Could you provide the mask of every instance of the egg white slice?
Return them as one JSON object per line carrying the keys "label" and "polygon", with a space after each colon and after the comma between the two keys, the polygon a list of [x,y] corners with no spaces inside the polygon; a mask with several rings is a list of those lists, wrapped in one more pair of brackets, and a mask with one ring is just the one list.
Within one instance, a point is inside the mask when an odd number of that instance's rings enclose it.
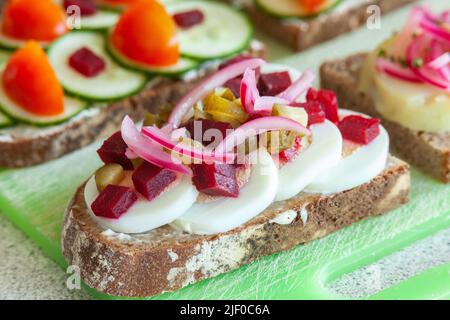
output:
{"label": "egg white slice", "polygon": [[[368,182],[378,175],[385,168],[389,152],[389,138],[388,134],[384,128],[380,125],[380,134],[369,144],[361,147],[350,155],[344,158],[335,166],[324,172],[305,189],[306,192],[313,193],[329,194],[348,190]],[[360,114],[351,111],[341,110],[339,115]]]}
{"label": "egg white slice", "polygon": [[197,198],[198,192],[191,182],[191,178],[186,176],[179,178],[179,181],[165,192],[155,199],[148,201],[139,199],[129,210],[118,219],[111,219],[95,216],[91,209],[91,205],[99,195],[96,185],[94,175],[87,183],[85,189],[85,200],[91,215],[102,227],[110,229],[116,232],[125,233],[142,233],[162,226],[171,222],[183,214],[193,205]]}
{"label": "egg white slice", "polygon": [[291,161],[279,169],[279,185],[276,197],[276,201],[280,201],[288,199],[296,195],[323,173],[335,165],[340,161],[341,157],[343,141],[342,136],[338,128],[327,119],[324,123],[312,125],[310,129],[312,134],[312,141],[308,148]]}
{"label": "egg white slice", "polygon": [[174,227],[193,234],[215,234],[229,231],[245,223],[264,211],[274,200],[278,184],[278,170],[273,160],[266,149],[262,148],[258,151],[258,156],[255,162],[248,182],[240,191],[239,198],[225,198],[207,203],[196,203],[183,215],[172,224]]}

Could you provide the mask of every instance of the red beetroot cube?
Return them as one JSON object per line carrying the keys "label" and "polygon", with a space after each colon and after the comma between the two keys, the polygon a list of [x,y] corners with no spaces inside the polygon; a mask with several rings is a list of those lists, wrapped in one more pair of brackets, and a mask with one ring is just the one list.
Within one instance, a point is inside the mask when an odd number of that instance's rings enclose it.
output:
{"label": "red beetroot cube", "polygon": [[177,176],[174,172],[164,168],[162,168],[147,162],[144,162],[135,170],[132,176],[132,179],[135,189],[141,194],[148,200],[151,201],[162,193],[170,184],[176,180]]}
{"label": "red beetroot cube", "polygon": [[103,59],[97,55],[89,49],[85,47],[78,50],[69,57],[69,65],[81,74],[87,77],[93,77],[97,75],[105,69],[106,65]]}
{"label": "red beetroot cube", "polygon": [[302,139],[300,136],[296,136],[295,139],[294,144],[291,148],[284,150],[279,153],[279,159],[280,163],[285,164],[287,163],[293,158],[297,155],[301,147]]}
{"label": "red beetroot cube", "polygon": [[123,186],[112,185],[108,185],[99,195],[96,200],[92,203],[91,208],[93,212],[96,216],[113,219],[118,219],[122,215],[127,212],[132,205],[136,202],[138,198],[135,192],[131,188]]}
{"label": "red beetroot cube", "polygon": [[266,96],[274,96],[282,92],[288,88],[292,83],[289,73],[286,71],[281,72],[276,72],[265,74],[261,74],[258,84],[258,88],[261,95]]}
{"label": "red beetroot cube", "polygon": [[203,163],[201,164],[196,164],[192,165],[193,176],[192,180],[198,191],[211,196],[218,196],[231,197],[235,198],[239,196],[239,187],[236,175],[236,170],[235,165],[214,163],[210,164]]}
{"label": "red beetroot cube", "polygon": [[329,120],[334,123],[336,123],[339,121],[338,110],[338,103],[336,95],[333,91],[321,89],[318,93],[318,100],[321,104],[324,111],[325,111],[326,117]]}
{"label": "red beetroot cube", "polygon": [[202,23],[204,19],[204,15],[200,10],[196,9],[192,10],[191,10],[174,14],[173,17],[174,20],[178,26],[179,27],[185,29],[190,28],[198,24]]}
{"label": "red beetroot cube", "polygon": [[316,90],[313,88],[309,88],[307,92],[307,93],[306,97],[307,101],[317,101],[318,99],[318,90]]}
{"label": "red beetroot cube", "polygon": [[[223,140],[227,134],[227,130],[233,129],[229,123],[223,122],[214,121],[206,119],[197,120],[191,121],[186,125],[186,129],[190,134],[191,139],[198,141],[205,145],[213,144],[217,144]],[[217,129],[214,131],[211,129]]]}
{"label": "red beetroot cube", "polygon": [[105,164],[114,163],[119,164],[126,170],[133,170],[133,165],[132,163],[125,154],[127,146],[122,137],[120,131],[113,134],[109,139],[105,140],[101,147],[97,151],[99,156]]}
{"label": "red beetroot cube", "polygon": [[64,0],[63,4],[66,11],[67,13],[67,9],[71,6],[77,6],[80,8],[80,12],[81,16],[87,16],[95,14],[97,11],[97,7],[95,1],[96,0]]}
{"label": "red beetroot cube", "polygon": [[380,131],[380,120],[375,118],[368,118],[357,115],[351,115],[344,118],[339,122],[338,127],[341,132],[344,139],[360,144],[367,145],[372,141],[379,135]]}
{"label": "red beetroot cube", "polygon": [[230,89],[236,98],[240,98],[240,89],[242,78],[240,77],[232,79],[231,79],[227,81],[224,85],[226,88]]}
{"label": "red beetroot cube", "polygon": [[338,111],[338,101],[336,95],[333,91],[324,89],[317,90],[310,88],[307,93],[307,101],[318,101],[321,105],[326,115],[327,119],[336,124],[339,120]]}
{"label": "red beetroot cube", "polygon": [[293,106],[296,106],[304,108],[308,115],[308,126],[310,126],[317,123],[322,123],[326,120],[326,115],[319,102],[317,101],[308,101],[304,103],[294,103]]}

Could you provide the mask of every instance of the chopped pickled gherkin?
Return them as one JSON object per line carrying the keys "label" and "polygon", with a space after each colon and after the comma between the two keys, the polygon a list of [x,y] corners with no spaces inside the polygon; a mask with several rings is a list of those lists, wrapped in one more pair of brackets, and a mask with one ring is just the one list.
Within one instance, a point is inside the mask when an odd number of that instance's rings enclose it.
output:
{"label": "chopped pickled gherkin", "polygon": [[202,103],[198,103],[194,105],[194,118],[195,120],[208,119],[208,118],[207,114],[203,111],[203,108]]}
{"label": "chopped pickled gherkin", "polygon": [[219,88],[215,90],[215,94],[221,97],[230,101],[232,101],[236,99],[236,98],[232,91],[228,88]]}
{"label": "chopped pickled gherkin", "polygon": [[145,116],[143,124],[145,126],[157,126],[159,129],[164,123],[164,122],[159,116],[159,115],[151,113],[147,113]]}
{"label": "chopped pickled gherkin", "polygon": [[133,166],[135,169],[139,167],[144,161],[142,158],[134,158],[136,159],[131,159],[131,161],[133,165]]}
{"label": "chopped pickled gherkin", "polygon": [[271,154],[276,154],[284,150],[291,148],[294,145],[297,134],[296,132],[284,130],[277,131],[271,131],[264,133],[260,135],[260,144],[264,145]]}
{"label": "chopped pickled gherkin", "polygon": [[212,116],[213,120],[218,121],[228,122],[233,125],[240,124],[247,120],[248,116],[241,104],[235,100],[231,101],[220,96],[214,93],[210,93],[203,101],[203,111]]}
{"label": "chopped pickled gherkin", "polygon": [[298,107],[294,107],[276,104],[275,104],[272,111],[272,115],[277,116],[288,118],[298,122],[306,127],[308,123],[308,115],[304,108]]}
{"label": "chopped pickled gherkin", "polygon": [[104,166],[99,169],[95,172],[95,179],[97,188],[99,192],[103,191],[108,185],[116,185],[120,183],[124,179],[125,175],[124,169],[118,164],[111,163]]}

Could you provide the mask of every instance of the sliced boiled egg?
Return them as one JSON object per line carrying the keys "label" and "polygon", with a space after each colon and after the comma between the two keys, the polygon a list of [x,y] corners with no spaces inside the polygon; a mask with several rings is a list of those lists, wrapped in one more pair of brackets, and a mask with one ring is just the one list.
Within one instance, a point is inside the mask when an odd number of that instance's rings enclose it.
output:
{"label": "sliced boiled egg", "polygon": [[207,203],[196,203],[183,215],[176,220],[171,226],[193,234],[215,234],[229,231],[247,222],[265,210],[274,200],[278,186],[278,171],[275,163],[266,149],[261,148],[253,153],[252,157],[257,154],[256,160],[253,166],[249,181],[243,187],[238,198],[225,198]]}
{"label": "sliced boiled egg", "polygon": [[[381,127],[380,134],[372,142],[367,145],[361,146],[349,155],[343,158],[334,166],[323,171],[304,191],[314,193],[329,194],[348,190],[370,181],[385,169],[389,151],[389,136],[385,129]],[[345,116],[351,114],[360,114],[358,113],[340,109],[340,116]]]}
{"label": "sliced boiled egg", "polygon": [[324,172],[333,167],[340,161],[341,157],[343,140],[339,129],[327,119],[325,122],[311,126],[312,141],[308,148],[291,161],[279,169],[279,185],[276,197],[276,201],[280,201],[288,199],[296,195],[315,180]]}
{"label": "sliced boiled egg", "polygon": [[92,177],[87,183],[85,187],[85,200],[91,215],[102,227],[110,229],[116,232],[125,233],[142,233],[162,226],[171,222],[180,216],[185,212],[193,205],[197,198],[198,192],[192,183],[190,177],[184,176],[166,191],[154,200],[150,201],[140,199],[124,214],[118,219],[109,219],[95,216],[91,209],[91,205],[99,195],[95,181],[95,177]]}

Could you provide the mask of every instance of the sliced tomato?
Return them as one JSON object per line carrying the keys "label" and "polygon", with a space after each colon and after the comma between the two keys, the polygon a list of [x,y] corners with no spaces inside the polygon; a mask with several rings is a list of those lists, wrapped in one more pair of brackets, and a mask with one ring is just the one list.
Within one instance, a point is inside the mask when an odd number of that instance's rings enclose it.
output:
{"label": "sliced tomato", "polygon": [[129,58],[138,62],[154,66],[167,66],[176,64],[180,56],[179,49],[179,45],[176,33],[176,26],[172,18],[158,1],[154,0],[140,0],[127,8],[122,15],[112,33],[111,38],[113,46],[120,52]]}
{"label": "sliced tomato", "polygon": [[101,4],[118,5],[129,5],[134,3],[140,0],[99,0],[97,1]]}
{"label": "sliced tomato", "polygon": [[304,8],[307,12],[314,13],[320,10],[323,5],[326,1],[327,0],[299,0],[300,5]]}
{"label": "sliced tomato", "polygon": [[65,14],[62,8],[51,0],[12,0],[5,6],[2,23],[2,29],[5,34],[11,37],[24,40],[51,41],[57,38],[67,32]]}
{"label": "sliced tomato", "polygon": [[25,110],[36,115],[49,116],[61,114],[64,110],[64,97],[63,90],[50,64],[44,51],[36,41],[29,41],[12,55],[7,63],[2,76],[2,83],[5,91],[12,100]]}

